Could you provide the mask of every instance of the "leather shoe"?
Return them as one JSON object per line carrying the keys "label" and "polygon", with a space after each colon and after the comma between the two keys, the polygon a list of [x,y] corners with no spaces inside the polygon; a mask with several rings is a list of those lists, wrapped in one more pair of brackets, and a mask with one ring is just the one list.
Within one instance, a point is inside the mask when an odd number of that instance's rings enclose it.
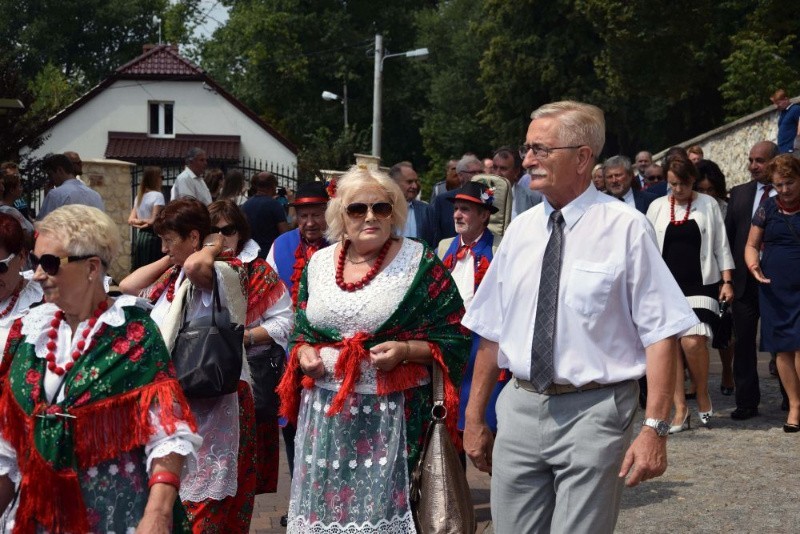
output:
{"label": "leather shoe", "polygon": [[280,519],[280,525],[283,527],[287,527],[288,523],[288,515],[282,515]]}
{"label": "leather shoe", "polygon": [[758,408],[736,408],[731,412],[730,417],[735,420],[745,420],[759,415]]}
{"label": "leather shoe", "polygon": [[796,424],[785,423],[783,426],[783,431],[786,433],[795,433],[800,432],[800,425]]}
{"label": "leather shoe", "polygon": [[733,387],[729,387],[722,385],[720,385],[720,391],[722,395],[726,396],[730,396],[734,393],[734,389]]}

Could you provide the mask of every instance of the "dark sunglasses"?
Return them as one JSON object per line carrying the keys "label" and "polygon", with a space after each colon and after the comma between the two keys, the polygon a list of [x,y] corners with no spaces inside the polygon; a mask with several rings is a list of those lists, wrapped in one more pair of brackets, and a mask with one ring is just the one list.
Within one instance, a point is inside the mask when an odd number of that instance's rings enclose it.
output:
{"label": "dark sunglasses", "polygon": [[16,257],[16,254],[12,253],[5,259],[0,261],[0,274],[4,274],[8,272],[9,270],[9,265],[12,260]]}
{"label": "dark sunglasses", "polygon": [[387,202],[379,202],[371,204],[357,202],[349,204],[346,208],[347,215],[353,218],[362,218],[366,217],[367,211],[371,210],[375,217],[379,219],[385,219],[391,216],[393,209],[392,204]]}
{"label": "dark sunglasses", "polygon": [[211,226],[211,233],[220,233],[224,236],[231,236],[238,231],[235,225],[230,224],[223,227]]}
{"label": "dark sunglasses", "polygon": [[[68,263],[89,259],[98,256],[95,254],[76,256],[59,257],[51,254],[43,254],[40,258],[31,252],[30,257],[34,272],[39,265],[45,273],[51,276],[55,276],[59,271],[61,265]],[[101,263],[106,266],[105,262],[101,260]]]}

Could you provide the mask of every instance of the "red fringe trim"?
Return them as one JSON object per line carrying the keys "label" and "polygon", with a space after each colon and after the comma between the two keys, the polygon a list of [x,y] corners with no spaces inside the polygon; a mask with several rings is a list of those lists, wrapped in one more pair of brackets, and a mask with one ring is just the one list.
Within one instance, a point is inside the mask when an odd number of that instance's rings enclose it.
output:
{"label": "red fringe trim", "polygon": [[23,411],[14,398],[10,389],[5,386],[0,401],[0,421],[5,439],[10,442],[17,452],[22,478],[20,486],[20,504],[16,515],[13,533],[17,534],[36,532],[37,524],[52,532],[88,532],[89,525],[76,471],[64,470],[56,472],[53,467],[44,460],[36,448],[32,420]]}
{"label": "red fringe trim", "polygon": [[[251,324],[260,318],[262,314],[276,303],[284,293],[285,287],[281,282],[278,276],[264,260],[258,259],[251,262],[253,270],[248,282],[248,298],[246,320],[246,324]],[[275,283],[270,284],[268,279],[271,273]],[[264,289],[264,293],[259,295],[260,289]]]}
{"label": "red fringe trim", "polygon": [[76,416],[74,446],[81,467],[86,468],[115,457],[136,447],[145,445],[154,431],[149,418],[148,410],[156,400],[160,422],[169,435],[175,432],[177,423],[184,419],[194,433],[197,428],[196,423],[186,400],[176,379],[167,379],[135,389],[126,393],[98,401],[70,412]]}
{"label": "red fringe trim", "polygon": [[[17,402],[9,388],[4,387],[0,400],[0,424],[4,437],[17,451],[22,479],[20,487],[20,504],[13,533],[35,532],[37,523],[50,532],[88,532],[89,526],[77,473],[69,469],[57,471],[45,461],[35,446],[33,416],[27,416]],[[146,443],[153,430],[148,417],[148,410],[154,400],[158,402],[160,422],[169,433],[174,433],[178,420],[184,420],[194,432],[197,428],[195,420],[176,380],[168,379],[74,410],[75,450],[80,467],[85,468],[117,456],[121,453]],[[41,403],[36,412],[42,411],[45,405]],[[136,415],[131,422],[131,412]]]}
{"label": "red fringe trim", "polygon": [[[347,397],[353,390],[355,384],[360,376],[360,362],[370,357],[363,344],[372,337],[364,333],[358,333],[352,337],[335,344],[323,344],[313,345],[317,348],[328,346],[342,346],[335,368],[335,376],[343,381],[342,385],[334,398],[326,415],[331,416],[340,412]],[[298,349],[301,345],[296,345],[291,351],[286,371],[276,391],[280,397],[280,415],[296,425],[299,410],[300,398],[298,391],[300,387],[308,389],[314,386],[315,380],[300,373]],[[425,366],[416,364],[398,365],[390,372],[378,371],[376,394],[383,395],[416,387],[426,375]],[[446,425],[453,441],[457,448],[461,448],[461,439],[457,427],[459,396],[456,388],[449,378],[449,371],[438,344],[428,342],[434,363],[441,368],[444,378],[445,407],[447,411]]]}

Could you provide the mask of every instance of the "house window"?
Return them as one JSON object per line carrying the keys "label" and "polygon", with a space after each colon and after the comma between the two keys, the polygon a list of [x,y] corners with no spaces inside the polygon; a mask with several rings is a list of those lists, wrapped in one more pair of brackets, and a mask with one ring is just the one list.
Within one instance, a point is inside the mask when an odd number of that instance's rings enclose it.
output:
{"label": "house window", "polygon": [[170,137],[174,136],[173,118],[174,102],[149,102],[149,135],[155,137]]}

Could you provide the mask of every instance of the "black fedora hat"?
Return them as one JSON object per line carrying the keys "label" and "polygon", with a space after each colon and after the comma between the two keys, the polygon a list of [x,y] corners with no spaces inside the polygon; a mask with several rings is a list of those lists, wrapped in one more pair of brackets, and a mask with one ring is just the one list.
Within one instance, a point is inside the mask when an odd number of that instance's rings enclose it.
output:
{"label": "black fedora hat", "polygon": [[328,204],[329,198],[324,182],[306,182],[299,185],[293,202],[288,205],[295,207],[309,205]]}
{"label": "black fedora hat", "polygon": [[494,197],[494,190],[479,182],[471,182],[464,184],[461,188],[457,190],[455,196],[446,198],[448,201],[453,202],[460,200],[471,202],[479,205],[489,210],[493,214],[500,210],[493,205]]}

